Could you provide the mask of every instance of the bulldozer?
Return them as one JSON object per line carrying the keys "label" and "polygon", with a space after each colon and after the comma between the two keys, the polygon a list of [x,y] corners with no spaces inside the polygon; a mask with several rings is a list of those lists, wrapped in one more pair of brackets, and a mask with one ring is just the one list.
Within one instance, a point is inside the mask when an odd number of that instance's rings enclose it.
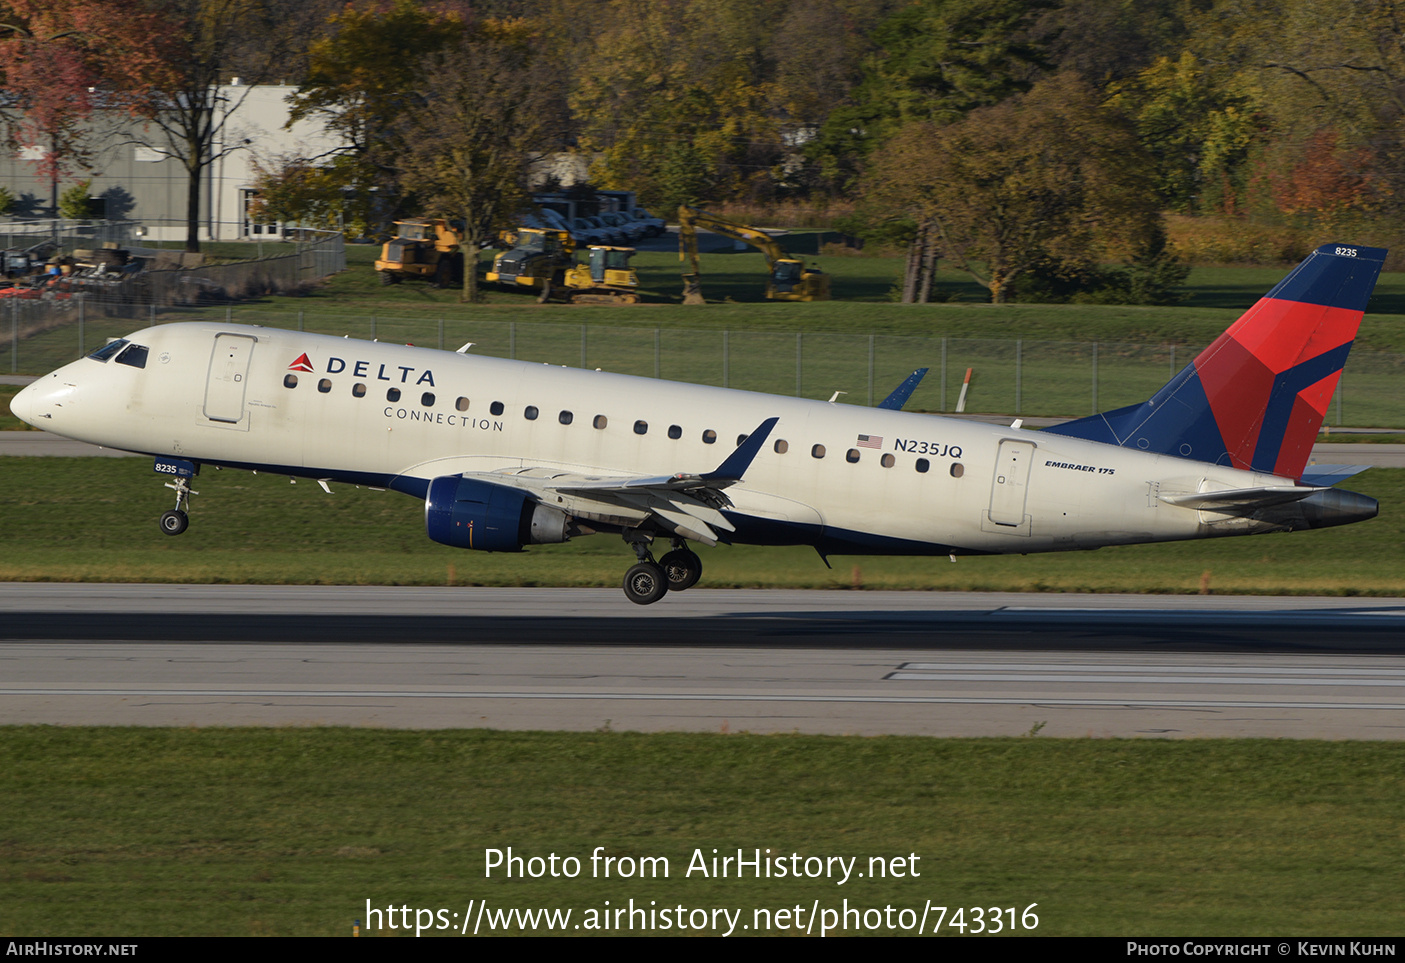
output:
{"label": "bulldozer", "polygon": [[629,265],[629,259],[636,253],[634,248],[595,246],[588,247],[588,262],[577,262],[575,243],[568,232],[521,227],[515,231],[514,246],[496,258],[485,280],[513,287],[537,288],[542,304],[550,300],[594,304],[634,304],[639,302],[637,275]]}
{"label": "bulldozer", "polygon": [[397,235],[384,244],[381,256],[374,264],[382,285],[393,285],[407,278],[429,279],[442,288],[461,283],[463,275],[463,256],[461,248],[464,238],[463,232],[452,227],[447,220],[441,218],[396,221]]}
{"label": "bulldozer", "polygon": [[704,304],[700,289],[701,277],[696,232],[699,227],[756,247],[766,256],[768,269],[765,296],[769,300],[803,301],[830,300],[830,277],[817,268],[806,267],[802,261],[789,255],[775,239],[763,231],[733,222],[699,209],[684,205],[679,207],[679,225],[680,261],[691,258],[693,273],[684,275],[685,289],[684,304]]}
{"label": "bulldozer", "polygon": [[628,263],[637,251],[633,248],[604,246],[591,246],[588,250],[588,262],[576,263],[562,274],[559,280],[553,280],[552,293],[573,304],[637,304],[640,300],[637,274]]}

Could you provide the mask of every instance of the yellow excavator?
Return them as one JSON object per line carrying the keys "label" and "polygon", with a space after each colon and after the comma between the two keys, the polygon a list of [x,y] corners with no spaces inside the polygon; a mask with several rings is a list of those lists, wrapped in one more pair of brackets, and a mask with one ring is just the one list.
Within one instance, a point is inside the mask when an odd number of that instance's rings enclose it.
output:
{"label": "yellow excavator", "polygon": [[685,287],[684,304],[704,304],[700,289],[700,268],[696,232],[700,228],[749,244],[759,249],[767,258],[768,272],[765,295],[767,299],[794,301],[830,300],[830,283],[828,275],[816,268],[807,267],[798,259],[790,256],[776,240],[763,231],[733,222],[699,209],[684,205],[679,207],[679,225],[680,261],[691,258],[692,275],[684,275]]}
{"label": "yellow excavator", "polygon": [[462,281],[463,259],[461,248],[464,233],[452,227],[446,219],[415,219],[396,222],[397,236],[384,244],[381,256],[374,264],[382,285],[394,285],[405,278],[431,279],[438,287],[448,287]]}
{"label": "yellow excavator", "polygon": [[514,246],[496,258],[485,280],[509,286],[531,287],[540,291],[539,300],[544,303],[551,299],[584,304],[639,304],[638,276],[628,263],[636,252],[634,248],[602,246],[589,246],[587,263],[576,262],[574,241],[567,232],[523,227],[516,229]]}

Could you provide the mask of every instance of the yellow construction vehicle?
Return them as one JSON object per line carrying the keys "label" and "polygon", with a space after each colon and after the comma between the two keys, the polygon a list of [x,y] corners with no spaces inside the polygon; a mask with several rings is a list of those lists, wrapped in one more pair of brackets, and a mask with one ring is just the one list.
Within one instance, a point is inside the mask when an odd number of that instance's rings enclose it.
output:
{"label": "yellow construction vehicle", "polygon": [[790,256],[778,242],[763,231],[735,223],[701,210],[683,204],[679,209],[679,224],[680,261],[691,258],[693,274],[685,276],[685,303],[704,304],[700,289],[700,266],[697,246],[696,229],[701,228],[757,247],[766,257],[768,268],[765,297],[772,300],[811,301],[830,299],[830,284],[828,276],[817,268],[808,268],[798,259]]}
{"label": "yellow construction vehicle", "polygon": [[496,257],[492,267],[485,275],[485,280],[514,288],[523,287],[538,289],[548,294],[556,279],[575,264],[574,254],[575,243],[567,231],[521,227],[514,231],[513,247]]}
{"label": "yellow construction vehicle", "polygon": [[463,258],[461,247],[464,237],[463,232],[451,227],[445,219],[413,219],[396,222],[397,236],[384,244],[381,257],[374,264],[382,285],[396,284],[405,278],[431,279],[441,288],[462,282]]}
{"label": "yellow construction vehicle", "polygon": [[568,232],[523,227],[516,229],[514,247],[496,258],[485,280],[513,287],[529,287],[540,291],[539,300],[543,302],[553,299],[575,303],[610,304],[634,304],[639,302],[637,275],[629,265],[629,259],[636,253],[634,248],[590,246],[587,263],[576,262],[574,242]]}

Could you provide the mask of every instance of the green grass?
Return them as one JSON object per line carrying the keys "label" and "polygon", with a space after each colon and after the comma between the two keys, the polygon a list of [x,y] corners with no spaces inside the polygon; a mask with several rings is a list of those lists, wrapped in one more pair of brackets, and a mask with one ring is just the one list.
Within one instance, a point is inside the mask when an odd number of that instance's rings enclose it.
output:
{"label": "green grass", "polygon": [[[146,459],[2,458],[0,467],[0,527],[6,548],[0,555],[0,580],[237,583],[541,586],[617,586],[632,557],[620,538],[604,534],[580,538],[564,545],[535,546],[520,554],[484,554],[440,546],[425,537],[422,503],[402,495],[334,485],[331,497],[307,480],[293,486],[283,477],[207,469],[197,481],[191,529],[176,539],[160,534],[155,519],[175,501]],[[1205,579],[1214,593],[1405,596],[1405,571],[1399,546],[1405,539],[1405,470],[1371,469],[1346,486],[1381,500],[1381,517],[1363,523],[1322,531],[1111,548],[1085,553],[946,559],[835,557],[827,570],[811,548],[742,546],[702,548],[705,587],[774,587],[868,589],[1195,593]]]}
{"label": "green grass", "polygon": [[[6,817],[0,847],[5,932],[28,935],[347,935],[370,903],[465,912],[472,898],[498,908],[570,908],[573,923],[606,905],[741,909],[802,907],[922,909],[926,900],[950,907],[1036,907],[1038,935],[1377,936],[1401,934],[1405,744],[1244,741],[954,740],[785,736],[455,731],[26,728],[6,728],[0,747]],[[810,856],[879,857],[916,856],[919,876],[900,879],[709,879],[685,873],[694,849]],[[584,868],[576,879],[485,879],[485,849],[510,847],[516,856],[577,856]],[[598,845],[610,856],[667,856],[668,879],[590,879],[589,856]]]}

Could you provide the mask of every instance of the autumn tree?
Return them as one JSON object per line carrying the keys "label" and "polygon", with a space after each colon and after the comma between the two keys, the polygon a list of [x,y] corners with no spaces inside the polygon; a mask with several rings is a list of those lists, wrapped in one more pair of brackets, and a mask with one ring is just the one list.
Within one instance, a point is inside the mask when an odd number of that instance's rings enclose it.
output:
{"label": "autumn tree", "polygon": [[873,29],[871,39],[876,49],[865,59],[862,78],[847,104],[832,111],[806,152],[840,189],[847,187],[862,168],[865,158],[904,125],[923,123],[938,127],[955,121],[974,108],[993,105],[1028,88],[1039,76],[1045,61],[1042,46],[1033,29],[1040,11],[1052,5],[1052,0],[920,0],[902,6]]}
{"label": "autumn tree", "polygon": [[463,225],[463,300],[476,301],[478,252],[528,203],[528,175],[532,164],[560,145],[566,110],[561,85],[554,81],[554,67],[543,54],[535,27],[529,21],[484,19],[467,26],[459,41],[435,56],[422,84],[418,102],[402,111],[394,125],[395,135],[405,148],[399,164],[404,184],[424,203],[427,212],[448,218]]}
{"label": "autumn tree", "polygon": [[304,177],[307,168],[323,167],[322,180],[334,176],[346,190],[374,188],[393,205],[400,192],[400,161],[405,152],[403,117],[423,103],[425,85],[431,81],[433,72],[442,68],[441,54],[462,40],[468,27],[460,11],[426,7],[411,0],[397,0],[392,6],[349,6],[329,19],[327,35],[314,42],[308,52],[308,72],[292,100],[291,121],[317,119],[342,138],[347,146],[339,151],[334,165],[329,158],[296,158],[293,176]]}
{"label": "autumn tree", "polygon": [[1232,92],[1223,71],[1212,71],[1187,49],[1175,60],[1163,57],[1128,80],[1113,86],[1109,103],[1132,119],[1141,141],[1156,161],[1159,193],[1168,209],[1186,213],[1241,212],[1252,148],[1261,143],[1262,120],[1258,106],[1250,97]]}
{"label": "autumn tree", "polygon": [[[199,252],[202,188],[208,170],[222,158],[247,146],[239,135],[236,115],[253,86],[270,80],[280,65],[283,47],[274,8],[267,0],[146,0],[160,15],[160,28],[147,39],[163,68],[142,88],[142,104],[147,123],[132,139],[179,162],[186,174],[186,251]],[[229,83],[239,70],[240,86]]]}
{"label": "autumn tree", "polygon": [[254,160],[255,192],[249,211],[251,216],[262,222],[282,221],[328,230],[346,231],[350,236],[359,237],[371,233],[374,218],[372,185],[361,181],[364,170],[353,157],[344,154],[319,163],[300,156],[284,156],[265,162]]}
{"label": "autumn tree", "polygon": [[675,209],[680,202],[694,204],[706,198],[745,192],[754,184],[766,183],[782,151],[781,133],[771,106],[774,89],[763,47],[774,25],[768,19],[769,7],[746,0],[699,0],[685,4],[665,4],[647,0],[613,0],[608,4],[591,5],[602,27],[589,56],[577,64],[570,100],[581,148],[598,155],[591,176],[603,186],[638,190],[645,202],[657,209]]}
{"label": "autumn tree", "polygon": [[1351,221],[1355,231],[1373,224],[1380,243],[1389,245],[1405,212],[1405,6],[1405,0],[1364,0],[1335,7],[1312,0],[1216,0],[1197,9],[1186,45],[1203,63],[1213,63],[1220,74],[1228,74],[1228,89],[1254,98],[1258,133],[1256,213],[1283,215],[1323,234]]}
{"label": "autumn tree", "polygon": [[104,132],[94,130],[94,118],[101,110],[130,119],[145,110],[144,93],[166,72],[158,48],[149,41],[161,29],[158,15],[140,8],[138,0],[7,0],[0,7],[0,86],[7,93],[0,114],[10,146],[40,146],[44,153],[34,160],[38,173],[51,183],[51,207],[58,209],[57,183],[76,168],[93,169]]}
{"label": "autumn tree", "polygon": [[1128,259],[1156,244],[1161,231],[1151,163],[1124,117],[1101,106],[1093,89],[1072,74],[1059,74],[998,105],[973,111],[960,121],[941,128],[923,120],[906,125],[875,157],[866,190],[871,201],[914,219],[935,233],[942,255],[990,290],[992,302],[1004,302],[1020,277],[1044,265],[1068,272],[1096,265],[1099,261]]}

